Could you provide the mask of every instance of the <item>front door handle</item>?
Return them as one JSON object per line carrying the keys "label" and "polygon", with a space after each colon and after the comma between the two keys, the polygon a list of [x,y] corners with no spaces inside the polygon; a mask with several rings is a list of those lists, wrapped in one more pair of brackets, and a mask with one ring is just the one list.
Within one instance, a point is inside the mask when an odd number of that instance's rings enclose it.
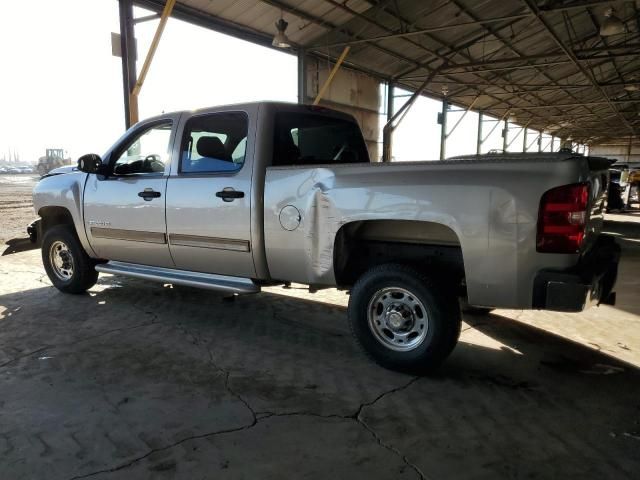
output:
{"label": "front door handle", "polygon": [[234,200],[235,199],[244,198],[244,192],[231,189],[223,189],[222,191],[216,192],[216,197],[221,198],[226,202],[230,202]]}
{"label": "front door handle", "polygon": [[149,188],[145,188],[144,191],[138,193],[138,196],[142,198],[146,201],[150,201],[154,198],[159,198],[161,195],[161,193],[153,190],[154,189]]}

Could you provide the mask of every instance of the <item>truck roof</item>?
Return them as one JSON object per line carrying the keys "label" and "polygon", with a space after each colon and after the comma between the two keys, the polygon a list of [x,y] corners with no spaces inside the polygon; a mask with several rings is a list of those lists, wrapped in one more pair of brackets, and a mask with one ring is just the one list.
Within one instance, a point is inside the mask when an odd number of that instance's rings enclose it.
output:
{"label": "truck roof", "polygon": [[164,113],[153,118],[164,118],[162,117],[178,114],[185,114],[190,115],[208,113],[213,113],[219,111],[244,110],[251,109],[258,107],[264,107],[276,111],[289,111],[310,112],[323,113],[346,118],[353,120],[353,116],[335,109],[319,105],[301,104],[289,102],[275,101],[256,101],[249,102],[219,105],[204,107],[192,110],[184,110]]}

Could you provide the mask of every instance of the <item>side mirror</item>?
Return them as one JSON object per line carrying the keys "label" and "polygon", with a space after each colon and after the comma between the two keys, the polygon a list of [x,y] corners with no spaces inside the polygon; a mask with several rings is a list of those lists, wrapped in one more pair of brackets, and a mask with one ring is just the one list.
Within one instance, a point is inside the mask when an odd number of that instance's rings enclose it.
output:
{"label": "side mirror", "polygon": [[102,160],[100,156],[96,154],[87,154],[82,156],[78,160],[78,170],[83,172],[92,174],[99,173],[103,170],[103,165]]}

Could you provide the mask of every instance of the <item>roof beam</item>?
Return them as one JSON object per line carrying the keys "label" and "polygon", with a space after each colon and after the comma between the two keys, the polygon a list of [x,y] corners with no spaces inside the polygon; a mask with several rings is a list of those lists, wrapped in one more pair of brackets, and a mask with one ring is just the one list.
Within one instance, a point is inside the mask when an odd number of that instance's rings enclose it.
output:
{"label": "roof beam", "polygon": [[[455,69],[470,68],[474,68],[482,66],[489,66],[522,61],[527,62],[535,60],[546,59],[562,56],[564,57],[563,53],[557,54],[547,54],[533,55],[510,58],[504,58],[492,60],[471,62],[464,64],[451,64],[445,71],[450,71]],[[630,56],[638,56],[638,50],[631,52],[626,52],[608,55],[585,56],[575,57],[579,61],[591,61],[596,60]],[[545,63],[539,64],[528,64],[533,67],[540,65],[545,67],[549,62]],[[560,62],[555,61],[550,63],[571,63],[571,60],[565,60]],[[574,54],[580,54],[580,51],[574,51]]]}
{"label": "roof beam", "polygon": [[539,7],[540,13],[555,12],[566,11],[578,9],[585,9],[590,7],[610,5],[613,2],[610,0],[589,0],[587,1],[576,1],[570,4],[567,4],[556,7],[552,6],[548,7]]}
{"label": "roof beam", "polygon": [[[334,0],[323,0],[336,8],[338,8],[349,14],[359,18],[366,22],[390,33],[394,33],[394,31],[385,25],[371,18],[363,13],[358,12],[347,6],[346,4],[340,3]],[[423,45],[408,38],[402,38],[407,42],[423,50],[432,56],[435,56],[445,64],[449,64],[449,57],[434,52]],[[396,13],[389,11],[385,4],[381,3],[377,0],[365,0],[375,8],[381,8],[384,12],[397,18],[402,23],[410,23],[407,19],[399,17]],[[442,44],[443,42],[428,34],[425,34]],[[380,46],[374,43],[373,46],[380,48]],[[261,0],[264,1],[270,2],[274,0]],[[431,76],[433,73],[433,69],[429,74]],[[418,65],[417,60],[413,65]],[[339,28],[335,26],[334,31]],[[500,99],[494,97],[495,101]],[[446,46],[450,49],[452,47]]]}
{"label": "roof beam", "polygon": [[[512,42],[503,35],[500,34],[498,30],[488,25],[484,25],[486,32],[492,35],[500,41],[516,55],[520,57],[524,56],[522,52],[514,46]],[[457,0],[450,0],[459,10],[473,20],[477,20],[477,16],[466,8]],[[552,82],[557,83],[557,81],[546,73],[545,70],[538,67],[534,67],[540,75],[542,75]],[[543,101],[541,98],[533,93],[531,93],[531,97],[533,97],[538,104]],[[569,92],[567,92],[568,95],[577,100],[579,100]]]}
{"label": "roof beam", "polygon": [[[325,28],[329,30],[337,30],[354,39],[363,38],[344,28],[339,26],[308,13],[296,7],[291,6],[279,0],[259,0],[262,2],[282,10],[304,20],[308,21]],[[415,66],[418,62],[398,52],[373,43],[372,47],[383,53]]]}
{"label": "roof beam", "polygon": [[[458,54],[466,58],[471,59],[471,57],[462,53],[458,50],[454,51],[452,46],[447,44],[432,34],[424,34],[429,38],[445,46],[450,51],[443,54],[431,51],[419,43],[411,42],[413,44],[418,46],[423,49],[433,58],[434,56],[441,60],[445,63],[450,64],[450,60],[454,55]],[[364,0],[374,7],[380,6],[384,12],[396,18],[401,22],[408,23],[412,23],[408,20],[401,17],[394,11],[389,10],[378,0]],[[393,31],[386,27],[375,22],[363,14],[356,15],[391,33]],[[456,1],[452,1],[457,7],[474,21],[480,20],[467,12]],[[348,8],[332,0],[324,0],[343,9]],[[533,91],[530,95],[535,98],[537,102],[542,101]],[[410,71],[414,71],[420,68],[432,70],[424,66],[414,68]],[[503,79],[502,75],[496,74],[491,77],[496,78]],[[483,25],[487,30],[492,31],[490,27]],[[394,75],[393,80],[399,77]],[[517,13],[512,14],[517,16]]]}
{"label": "roof beam", "polygon": [[[628,100],[610,100],[583,102],[559,104],[540,105],[528,106],[519,106],[497,107],[492,107],[491,110],[503,110],[507,109],[518,110],[531,110],[555,108],[580,107],[599,105],[619,104],[634,103],[640,103],[640,99],[630,99]],[[614,113],[618,115],[621,113],[616,110]]]}
{"label": "roof beam", "polygon": [[334,43],[323,45],[314,45],[313,48],[319,47],[326,48],[338,47],[347,45],[351,45],[381,41],[398,38],[403,38],[448,30],[457,28],[461,28],[483,24],[487,24],[519,19],[532,16],[530,14],[522,14],[518,15],[513,15],[495,18],[440,26],[420,29],[404,32],[399,32],[373,37]]}
{"label": "roof beam", "polygon": [[[522,0],[525,4],[535,16],[539,24],[543,26],[545,30],[558,46],[581,72],[593,85],[597,89],[613,111],[618,112],[613,103],[609,98],[607,94],[602,87],[600,87],[594,75],[582,65],[577,57],[573,53],[564,43],[554,30],[547,20],[543,17],[536,3],[531,0]],[[632,134],[636,133],[633,127],[627,120],[626,117],[620,114],[620,117],[627,128]]]}

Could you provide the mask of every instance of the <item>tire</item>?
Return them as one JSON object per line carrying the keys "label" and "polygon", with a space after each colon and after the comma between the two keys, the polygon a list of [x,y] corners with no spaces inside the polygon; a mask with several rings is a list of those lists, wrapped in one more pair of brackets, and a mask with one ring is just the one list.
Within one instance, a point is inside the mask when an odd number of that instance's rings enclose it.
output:
{"label": "tire", "polygon": [[83,293],[94,285],[98,278],[98,273],[95,269],[96,262],[87,255],[80,242],[73,228],[66,225],[56,225],[47,230],[43,238],[42,247],[42,259],[45,270],[52,284],[59,290],[65,293],[78,294]]}
{"label": "tire", "polygon": [[461,317],[458,300],[452,289],[440,288],[429,278],[411,267],[399,264],[385,264],[371,268],[357,281],[352,290],[348,307],[348,317],[353,337],[368,356],[381,366],[393,370],[417,374],[426,373],[439,366],[454,348],[460,335]]}

